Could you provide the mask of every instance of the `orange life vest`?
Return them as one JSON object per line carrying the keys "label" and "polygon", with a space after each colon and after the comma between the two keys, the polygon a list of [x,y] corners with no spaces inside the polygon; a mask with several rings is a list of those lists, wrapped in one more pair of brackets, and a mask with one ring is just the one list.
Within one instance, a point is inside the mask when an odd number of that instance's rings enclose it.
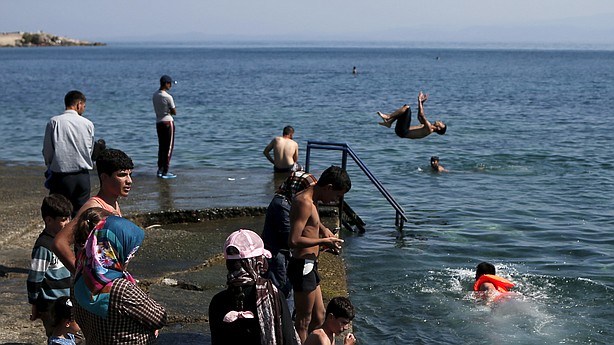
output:
{"label": "orange life vest", "polygon": [[508,288],[514,287],[514,283],[513,283],[506,279],[495,275],[485,274],[478,278],[473,287],[474,291],[480,291],[479,289],[482,284],[486,282],[492,283],[496,287],[497,291],[502,292],[508,292]]}

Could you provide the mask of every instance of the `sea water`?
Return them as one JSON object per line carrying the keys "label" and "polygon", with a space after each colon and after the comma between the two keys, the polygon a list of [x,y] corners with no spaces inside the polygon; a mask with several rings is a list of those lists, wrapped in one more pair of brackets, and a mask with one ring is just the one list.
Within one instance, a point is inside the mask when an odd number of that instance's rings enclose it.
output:
{"label": "sea water", "polygon": [[[96,124],[96,136],[133,157],[139,174],[155,174],[157,143],[151,99],[161,74],[170,74],[177,82],[171,91],[177,104],[176,145],[171,166],[176,173],[197,174],[203,167],[237,175],[270,174],[271,167],[262,154],[263,147],[287,125],[293,125],[301,149],[299,159],[304,163],[307,140],[348,143],[404,209],[409,220],[401,232],[394,227],[394,211],[351,160],[348,166],[353,186],[345,199],[367,224],[365,235],[345,234],[344,255],[347,264],[350,296],[357,309],[354,330],[361,344],[609,344],[613,342],[614,256],[613,148],[614,112],[614,52],[594,50],[480,49],[448,49],[397,47],[309,47],[290,45],[217,46],[193,44],[113,44],[99,47],[0,49],[0,74],[2,78],[0,160],[10,164],[42,164],[42,140],[47,119],[63,111],[63,97],[68,90],[79,89],[88,97],[85,115]],[[417,140],[399,139],[392,130],[377,125],[376,110],[388,113],[407,103],[416,115],[416,98],[420,89],[430,95],[425,107],[428,119],[446,121],[448,133]],[[475,266],[482,261],[494,262],[499,274],[515,282],[522,297],[498,308],[487,307],[470,295]],[[313,152],[310,170],[320,172],[331,164],[341,164],[338,152]],[[431,173],[428,158],[436,154],[449,173]]]}

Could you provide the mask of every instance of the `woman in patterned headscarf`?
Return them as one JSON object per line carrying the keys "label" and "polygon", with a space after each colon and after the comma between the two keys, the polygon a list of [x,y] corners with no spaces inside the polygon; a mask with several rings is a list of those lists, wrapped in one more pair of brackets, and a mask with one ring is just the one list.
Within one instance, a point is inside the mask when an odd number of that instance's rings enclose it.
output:
{"label": "woman in patterned headscarf", "polygon": [[224,246],[224,255],[228,269],[227,282],[228,288],[214,296],[209,305],[209,321],[213,345],[224,344],[240,344],[247,345],[254,344],[273,345],[290,344],[294,345],[299,343],[285,299],[280,296],[279,292],[269,279],[265,279],[261,276],[267,269],[267,258],[271,257],[271,253],[265,249],[261,239],[254,231],[241,229],[234,232],[228,237]]}
{"label": "woman in patterned headscarf", "polygon": [[139,248],[144,238],[144,231],[133,223],[123,218],[109,215],[98,223],[87,239],[84,250],[80,252],[77,261],[77,271],[74,289],[77,305],[75,309],[76,319],[84,334],[88,345],[105,344],[150,344],[155,343],[157,331],[165,325],[167,316],[164,308],[152,299],[136,285],[135,281],[126,270],[128,264]]}

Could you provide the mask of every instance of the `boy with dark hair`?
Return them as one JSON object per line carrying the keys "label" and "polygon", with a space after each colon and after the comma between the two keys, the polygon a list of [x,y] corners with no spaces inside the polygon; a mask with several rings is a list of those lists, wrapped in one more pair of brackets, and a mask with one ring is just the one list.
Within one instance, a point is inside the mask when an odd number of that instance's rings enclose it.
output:
{"label": "boy with dark hair", "polygon": [[119,216],[122,216],[118,201],[118,197],[127,197],[131,189],[132,184],[132,180],[131,176],[134,165],[130,157],[120,150],[108,148],[102,151],[99,156],[96,162],[100,184],[100,189],[97,195],[90,198],[81,208],[73,220],[59,233],[53,245],[53,249],[63,263],[71,272],[75,272],[75,254],[71,246],[75,243],[74,235],[77,222],[81,214],[86,210],[92,207],[99,207]]}
{"label": "boy with dark hair", "polygon": [[312,175],[303,171],[297,171],[291,173],[275,192],[275,195],[268,206],[265,218],[262,236],[265,248],[272,253],[272,258],[268,260],[269,267],[265,276],[272,281],[275,286],[283,293],[287,300],[291,311],[294,307],[292,293],[292,287],[287,275],[287,267],[291,254],[288,242],[291,228],[290,223],[290,213],[292,200],[297,193],[316,184],[318,180]]}
{"label": "boy with dark hair", "polygon": [[493,264],[486,262],[482,262],[476,266],[476,280],[473,287],[473,291],[485,291],[488,298],[501,293],[507,293],[509,288],[514,287],[515,284],[504,278],[497,276],[495,267]]}
{"label": "boy with dark hair", "polygon": [[51,335],[53,328],[50,315],[51,307],[56,299],[70,295],[71,275],[69,271],[52,251],[51,246],[56,235],[70,220],[70,216],[72,212],[72,205],[68,199],[60,194],[52,194],[44,198],[41,208],[41,214],[45,224],[45,227],[33,246],[31,266],[27,279],[28,302],[33,306],[30,318],[33,321],[39,318],[43,321],[47,337]]}
{"label": "boy with dark hair", "polygon": [[437,173],[442,172],[447,172],[447,171],[439,162],[439,157],[437,156],[432,156],[430,159],[430,165],[432,169],[432,171]]}
{"label": "boy with dark hair", "polygon": [[338,191],[345,191],[344,193],[348,192],[351,188],[351,181],[346,171],[339,167],[335,166],[331,166],[324,171],[318,180],[317,185],[321,187],[325,187],[329,184],[333,190]]}
{"label": "boy with dark hair", "polygon": [[110,148],[102,151],[99,156],[96,160],[96,166],[100,180],[102,174],[112,175],[114,172],[124,170],[132,170],[134,166],[132,159],[126,154],[122,151],[117,149]]}
{"label": "boy with dark hair", "polygon": [[[347,330],[354,317],[354,308],[349,299],[344,297],[335,297],[328,303],[326,310],[326,318],[322,326],[314,331],[308,336],[303,345],[329,345],[334,344],[335,336]],[[348,333],[344,339],[344,345],[353,345],[356,343],[356,339],[352,333]]]}
{"label": "boy with dark hair", "polygon": [[289,240],[289,246],[293,249],[287,270],[288,277],[293,287],[296,313],[295,326],[302,342],[307,338],[308,333],[323,323],[324,319],[324,307],[321,290],[319,285],[320,279],[317,268],[317,261],[321,245],[334,249],[338,249],[343,241],[335,236],[331,231],[321,225],[317,205],[319,201],[325,204],[339,201],[351,188],[351,181],[346,171],[340,167],[332,166],[323,172],[315,186],[309,187],[296,194],[291,207],[290,216],[291,230]]}

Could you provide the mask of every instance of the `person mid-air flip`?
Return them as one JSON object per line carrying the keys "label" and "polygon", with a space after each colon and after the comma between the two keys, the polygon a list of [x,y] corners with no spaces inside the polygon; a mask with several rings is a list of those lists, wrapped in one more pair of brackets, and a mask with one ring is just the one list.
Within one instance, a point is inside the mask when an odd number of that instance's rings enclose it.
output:
{"label": "person mid-air flip", "polygon": [[443,121],[435,121],[434,123],[430,123],[425,116],[423,105],[427,100],[429,95],[420,92],[418,98],[418,119],[421,125],[414,126],[410,126],[411,116],[411,112],[410,107],[406,104],[389,115],[378,111],[377,113],[382,119],[383,121],[378,124],[390,128],[396,120],[395,132],[400,138],[417,139],[423,138],[435,132],[441,135],[445,134],[447,127]]}

